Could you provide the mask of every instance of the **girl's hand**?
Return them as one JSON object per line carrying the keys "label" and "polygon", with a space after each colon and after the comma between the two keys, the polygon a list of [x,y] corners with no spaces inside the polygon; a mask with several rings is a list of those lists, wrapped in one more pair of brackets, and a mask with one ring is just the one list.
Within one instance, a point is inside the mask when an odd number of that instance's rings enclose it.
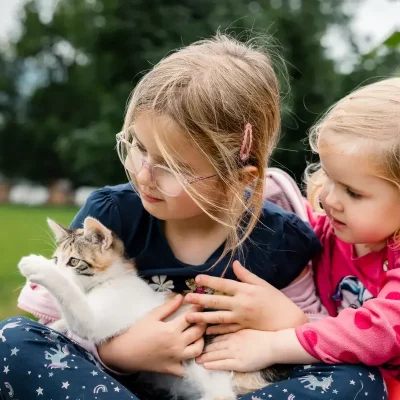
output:
{"label": "girl's hand", "polygon": [[308,364],[322,362],[313,357],[303,348],[298,340],[294,329],[288,329],[276,332],[269,332],[244,329],[235,333],[219,336],[214,339],[211,344],[206,347],[204,353],[196,359],[197,362],[203,364],[206,369],[219,370],[231,370],[241,372],[247,372],[256,371],[278,363],[287,364]]}
{"label": "girl's hand", "polygon": [[218,370],[229,370],[241,372],[246,372],[257,371],[276,363],[273,357],[272,344],[274,332],[270,332],[245,329],[235,333],[219,336],[214,339],[211,344],[206,347],[203,354],[195,360],[202,365],[207,369]]}
{"label": "girl's hand", "polygon": [[173,299],[156,308],[139,320],[127,331],[103,344],[98,347],[99,355],[103,362],[111,368],[124,372],[149,371],[164,373],[182,376],[184,372],[181,361],[194,358],[202,353],[204,345],[203,335],[205,331],[205,324],[199,324],[192,326],[187,321],[187,315],[194,311],[198,311],[200,307],[194,307],[187,312],[167,322],[162,322],[181,306],[183,298],[179,295]]}
{"label": "girl's hand", "polygon": [[232,333],[242,329],[252,329],[273,331],[297,326],[307,322],[307,318],[300,308],[279,290],[246,269],[236,260],[233,264],[234,273],[241,282],[204,275],[196,276],[196,283],[201,286],[208,287],[229,295],[212,295],[191,293],[185,296],[185,302],[219,310],[211,312],[195,312],[188,315],[188,322],[197,323],[217,324],[207,328],[206,334],[221,334]]}

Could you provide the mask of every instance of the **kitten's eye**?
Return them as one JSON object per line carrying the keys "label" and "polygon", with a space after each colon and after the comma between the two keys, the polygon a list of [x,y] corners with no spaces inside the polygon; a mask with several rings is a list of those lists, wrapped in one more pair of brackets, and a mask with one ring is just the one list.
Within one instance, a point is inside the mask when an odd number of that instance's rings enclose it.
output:
{"label": "kitten's eye", "polygon": [[81,267],[79,267],[84,269],[87,268],[91,268],[91,265],[85,261],[81,260]]}
{"label": "kitten's eye", "polygon": [[72,266],[73,267],[79,266],[78,265],[80,261],[79,259],[71,257],[68,263],[68,265]]}

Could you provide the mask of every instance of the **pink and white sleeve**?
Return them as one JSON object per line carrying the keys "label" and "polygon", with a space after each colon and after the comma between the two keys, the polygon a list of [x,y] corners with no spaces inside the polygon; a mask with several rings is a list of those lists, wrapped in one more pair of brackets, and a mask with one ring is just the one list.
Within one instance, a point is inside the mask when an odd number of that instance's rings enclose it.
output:
{"label": "pink and white sleeve", "polygon": [[394,269],[387,273],[385,283],[377,298],[369,300],[359,309],[347,308],[336,317],[328,317],[322,320],[306,324],[296,328],[296,335],[301,344],[310,355],[326,363],[334,364],[339,363],[360,363],[368,365],[382,365],[387,363],[393,365],[400,365],[400,269]]}

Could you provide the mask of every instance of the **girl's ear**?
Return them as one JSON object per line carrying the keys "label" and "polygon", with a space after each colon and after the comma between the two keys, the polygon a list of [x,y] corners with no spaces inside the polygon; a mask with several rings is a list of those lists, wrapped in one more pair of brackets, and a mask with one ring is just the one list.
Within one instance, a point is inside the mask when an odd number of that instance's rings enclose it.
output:
{"label": "girl's ear", "polygon": [[243,167],[240,171],[241,177],[241,181],[246,187],[249,186],[258,178],[259,174],[258,168],[254,166],[250,165]]}

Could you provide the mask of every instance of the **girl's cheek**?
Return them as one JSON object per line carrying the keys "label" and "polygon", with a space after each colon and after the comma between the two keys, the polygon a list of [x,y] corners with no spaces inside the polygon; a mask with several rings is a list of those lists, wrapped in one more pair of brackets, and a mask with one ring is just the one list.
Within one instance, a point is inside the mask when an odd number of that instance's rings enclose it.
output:
{"label": "girl's cheek", "polygon": [[195,213],[201,211],[201,209],[196,203],[189,195],[188,193],[184,192],[179,197],[170,199],[171,202],[174,202],[174,209],[179,210],[183,212]]}

